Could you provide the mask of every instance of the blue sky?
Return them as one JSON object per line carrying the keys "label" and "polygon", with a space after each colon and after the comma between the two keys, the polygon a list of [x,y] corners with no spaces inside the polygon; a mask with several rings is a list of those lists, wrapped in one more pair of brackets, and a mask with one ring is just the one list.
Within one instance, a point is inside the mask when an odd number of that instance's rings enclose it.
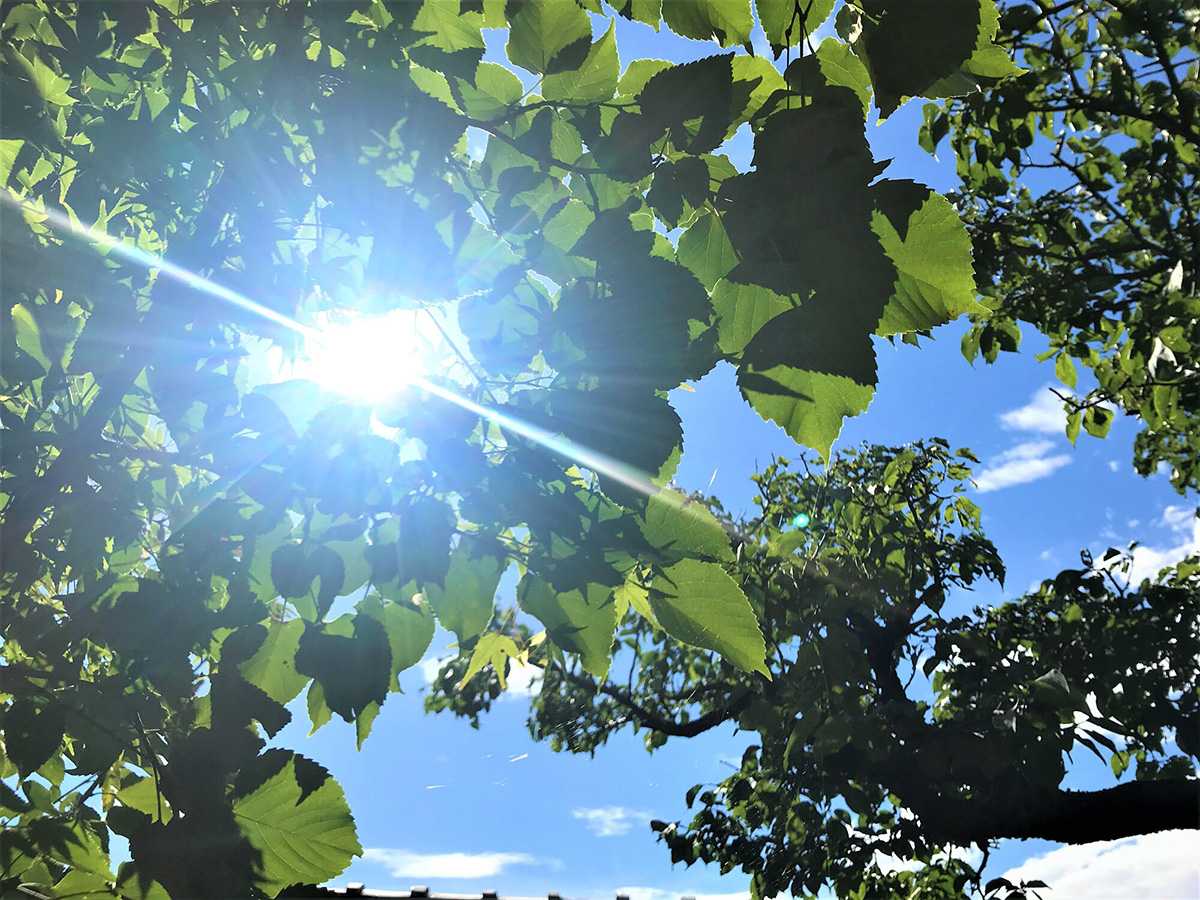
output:
{"label": "blue sky", "polygon": [[[507,895],[605,898],[621,891],[639,900],[712,895],[746,896],[748,877],[699,867],[672,867],[664,846],[655,844],[647,820],[686,818],[684,792],[695,783],[720,781],[753,737],[726,728],[690,740],[676,739],[649,756],[639,736],[620,733],[592,759],[559,754],[531,740],[524,724],[527,708],[519,695],[499,702],[478,731],[449,716],[424,716],[421,695],[432,667],[427,663],[403,674],[404,696],[391,698],[359,753],[352,728],[336,720],[309,739],[303,704],[295,704],[295,722],[276,740],[326,764],[346,789],[367,854],[334,883],[362,882],[374,889],[404,889],[421,883],[441,892],[473,893],[494,888]],[[1180,557],[1200,543],[1191,511],[1195,498],[1179,498],[1161,475],[1143,480],[1131,467],[1132,422],[1118,421],[1106,441],[1082,436],[1074,447],[1064,438],[1062,415],[1048,391],[1053,367],[1035,362],[1040,336],[1027,330],[1021,355],[1005,355],[995,366],[969,365],[958,351],[963,323],[940,328],[921,348],[877,342],[881,385],[868,413],[847,423],[839,444],[900,443],[934,435],[973,449],[982,461],[976,472],[985,527],[1010,571],[1006,589],[986,587],[974,599],[985,604],[1020,595],[1034,582],[1078,563],[1080,552],[1142,541],[1135,560],[1144,574]],[[1200,865],[1190,860],[1194,835],[1180,832],[1106,845],[1061,849],[1045,842],[1005,842],[991,859],[989,877],[1020,866],[1019,875],[1058,884],[1051,897],[1192,897],[1200,884]],[[714,492],[733,511],[748,510],[753,491],[749,476],[774,456],[794,457],[799,450],[774,424],[761,420],[738,396],[731,368],[723,366],[672,399],[684,422],[685,455],[676,480],[685,488]],[[936,160],[915,147],[921,103],[915,102],[869,133],[878,158],[894,157],[888,176],[914,178],[944,191],[956,183],[952,160]],[[649,56],[680,61],[709,54],[714,48],[620,21],[617,38],[623,61]],[[1070,778],[1074,788],[1111,784],[1111,775],[1097,762],[1080,765]],[[429,658],[447,654],[452,637],[439,632]],[[733,153],[742,169],[748,164],[749,141],[738,140]]]}

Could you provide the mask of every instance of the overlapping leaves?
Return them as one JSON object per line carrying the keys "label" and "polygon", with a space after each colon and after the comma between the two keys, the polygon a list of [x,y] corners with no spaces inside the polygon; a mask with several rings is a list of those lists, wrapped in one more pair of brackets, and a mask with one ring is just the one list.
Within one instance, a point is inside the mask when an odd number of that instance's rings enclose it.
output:
{"label": "overlapping leaves", "polygon": [[[83,4],[69,11],[34,1],[6,6],[1,171],[12,201],[0,205],[7,304],[0,355],[3,368],[5,627],[5,772],[61,785],[65,759],[106,795],[104,827],[127,835],[135,859],[113,879],[131,897],[166,890],[237,895],[335,876],[358,848],[338,787],[299,758],[263,757],[261,731],[275,735],[302,693],[314,728],[336,714],[354,722],[361,742],[402,671],[422,658],[438,621],[493,668],[529,650],[491,636],[497,579],[512,562],[525,568],[517,602],[546,627],[546,652],[574,654],[593,675],[606,671],[619,622],[637,616],[750,670],[762,669],[765,648],[751,602],[728,575],[725,533],[678,494],[659,493],[681,458],[683,434],[665,393],[729,358],[752,405],[800,439],[827,452],[843,418],[865,409],[875,380],[871,336],[927,329],[967,308],[971,273],[955,218],[936,196],[882,186],[862,132],[865,80],[844,44],[819,53],[822,80],[787,80],[766,61],[728,52],[681,65],[642,60],[621,68],[614,26],[594,27],[606,11],[727,48],[748,47],[755,11],[775,48],[799,45],[831,4],[599,2],[260,4]],[[368,411],[298,382],[250,387],[264,341],[296,350],[291,320],[423,306],[466,340],[454,367]],[[747,124],[756,135],[753,171],[740,173],[721,147]],[[132,255],[73,238],[48,209],[138,251]],[[485,29],[506,28],[505,56],[521,73],[483,59]],[[47,816],[75,802],[24,781],[23,793]],[[221,286],[205,295],[155,261],[155,255]],[[878,85],[909,61],[870,58],[871,81]],[[52,888],[53,878],[12,866],[3,873]],[[256,786],[238,778],[266,760],[276,768]],[[89,703],[111,713],[104,728],[87,721]],[[181,852],[203,833],[215,836],[209,849]],[[19,863],[37,866],[36,840]]]}

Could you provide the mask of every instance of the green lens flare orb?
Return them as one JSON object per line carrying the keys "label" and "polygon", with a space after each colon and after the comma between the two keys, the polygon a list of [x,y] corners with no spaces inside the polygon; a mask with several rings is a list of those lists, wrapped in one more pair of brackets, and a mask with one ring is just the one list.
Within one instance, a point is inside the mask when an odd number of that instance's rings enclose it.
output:
{"label": "green lens flare orb", "polygon": [[805,513],[798,513],[792,520],[791,524],[798,529],[806,529],[810,523],[810,516]]}

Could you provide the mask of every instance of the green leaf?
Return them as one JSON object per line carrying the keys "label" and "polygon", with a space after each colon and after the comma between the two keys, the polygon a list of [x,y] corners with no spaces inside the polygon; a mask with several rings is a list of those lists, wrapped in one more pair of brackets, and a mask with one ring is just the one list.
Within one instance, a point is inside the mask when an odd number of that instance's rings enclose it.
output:
{"label": "green leaf", "polygon": [[266,634],[262,643],[252,656],[239,664],[238,669],[242,677],[262,690],[273,700],[281,704],[288,704],[302,691],[309,679],[295,670],[295,659],[304,630],[304,622],[298,618],[285,622],[272,620],[265,626]]}
{"label": "green leaf", "polygon": [[749,0],[687,0],[683,3],[676,0],[665,0],[662,10],[663,19],[671,30],[684,37],[702,41],[716,40],[722,47],[741,46],[749,48],[754,21]]}
{"label": "green leaf", "polygon": [[37,770],[60,751],[64,730],[64,709],[59,703],[52,703],[40,708],[31,699],[19,697],[6,709],[2,720],[4,739],[4,752],[9,760],[16,765],[22,778]]}
{"label": "green leaf", "polygon": [[702,214],[678,239],[677,260],[686,267],[711,291],[720,279],[727,275],[738,262],[738,257],[718,216],[712,212]]}
{"label": "green leaf", "polygon": [[835,4],[834,0],[754,0],[754,6],[761,26],[777,60],[785,48],[798,45],[828,18]]}
{"label": "green leaf", "polygon": [[616,91],[620,69],[615,34],[615,22],[610,22],[609,28],[599,40],[592,44],[587,56],[579,67],[543,77],[541,93],[545,99],[581,104],[595,103],[612,98]]}
{"label": "green leaf", "polygon": [[612,589],[599,584],[588,584],[584,590],[556,591],[547,582],[528,571],[518,585],[518,601],[522,610],[538,618],[545,627],[549,638],[561,648],[579,655],[584,669],[599,679],[603,679],[609,669],[612,643],[617,621]]}
{"label": "green leaf", "polygon": [[[904,99],[916,96],[942,96],[965,93],[979,83],[962,77],[963,70],[978,49],[986,49],[995,31],[996,13],[993,0],[863,0],[859,13],[846,6],[848,22],[838,21],[844,33],[848,33],[855,51],[866,63],[875,91],[875,101],[882,118],[890,115]],[[957,78],[962,81],[961,89],[951,80]]]}
{"label": "green leaf", "polygon": [[1065,352],[1058,355],[1055,362],[1055,369],[1056,375],[1061,382],[1068,387],[1074,388],[1078,380],[1078,374],[1075,366],[1071,358]]}
{"label": "green leaf", "polygon": [[610,6],[618,12],[622,17],[649,25],[657,31],[662,15],[663,0],[608,0]]}
{"label": "green leaf", "polygon": [[392,667],[390,643],[383,624],[376,619],[365,615],[345,616],[324,625],[307,625],[295,657],[296,671],[319,682],[322,690],[321,701],[348,722],[352,721],[372,703],[383,704],[392,682]]}
{"label": "green leaf", "polygon": [[[666,68],[651,77],[636,98],[652,139],[670,129],[672,144],[693,154],[711,152],[722,144],[733,119],[733,71],[731,54],[724,54]],[[690,4],[675,3],[669,5],[669,9],[695,8]]]}
{"label": "green leaf", "polygon": [[691,645],[712,650],[746,671],[756,671],[770,677],[765,665],[765,642],[751,606],[743,591],[719,564],[697,560],[684,560],[665,569],[653,580],[649,597],[650,605],[663,629],[673,637]]}
{"label": "green leaf", "polygon": [[941,196],[914,182],[884,180],[871,187],[877,208],[872,217],[872,229],[897,270],[894,291],[885,308],[876,333],[882,336],[927,330],[950,321],[965,313],[983,313],[986,309],[976,302],[971,242],[964,226],[951,204]]}
{"label": "green leaf", "polygon": [[712,301],[717,317],[719,348],[727,355],[739,355],[753,337],[772,319],[797,305],[792,298],[778,294],[768,288],[755,285],[745,285],[722,278],[712,289]]}
{"label": "green leaf", "polygon": [[243,834],[262,855],[262,867],[257,880],[258,886],[272,896],[291,884],[319,884],[339,875],[362,850],[357,838],[354,821],[340,785],[318,764],[290,751],[269,750],[259,758],[278,766],[278,754],[287,759],[279,769],[250,791],[233,799],[233,814]]}
{"label": "green leaf", "polygon": [[1083,427],[1086,432],[1093,437],[1102,438],[1106,436],[1114,420],[1114,414],[1112,410],[1101,406],[1094,406],[1087,409],[1083,417]]}
{"label": "green leaf", "polygon": [[461,643],[482,633],[491,617],[497,588],[503,570],[501,561],[495,556],[484,554],[472,556],[472,543],[464,541],[452,556],[444,587],[430,582],[424,585],[423,592],[442,627],[455,633]]}
{"label": "green leaf", "polygon": [[760,415],[775,422],[794,440],[818,451],[826,460],[846,418],[856,416],[866,410],[873,398],[874,387],[845,377],[784,366],[777,366],[761,371],[752,368],[739,369],[738,383],[744,397]]}
{"label": "green leaf", "polygon": [[429,34],[424,43],[449,53],[465,50],[482,50],[486,46],[482,34],[482,16],[462,14],[460,0],[424,0],[413,21],[413,30]]}
{"label": "green leaf", "polygon": [[585,56],[590,46],[591,26],[587,13],[576,3],[559,0],[508,0],[505,11],[510,27],[507,54],[511,62],[536,74],[551,74],[560,55],[574,56],[582,42],[584,53],[574,60],[575,65],[557,66],[561,71],[577,67]]}
{"label": "green leaf", "polygon": [[827,85],[847,87],[854,91],[862,103],[865,114],[869,106],[872,94],[870,76],[865,65],[849,45],[833,38],[826,38],[817,49],[816,55],[821,73]]}
{"label": "green leaf", "polygon": [[18,347],[36,360],[46,370],[51,369],[51,361],[44,351],[38,323],[29,307],[23,304],[14,304],[10,310],[14,328],[14,338]]}
{"label": "green leaf", "polygon": [[524,91],[520,80],[514,72],[496,63],[481,62],[476,70],[473,84],[461,78],[454,79],[455,94],[460,107],[467,116],[477,119],[486,120],[500,116],[513,106],[519,103]]}
{"label": "green leaf", "polygon": [[480,637],[474,649],[466,671],[459,685],[460,691],[486,665],[491,665],[497,675],[502,689],[506,687],[505,672],[506,660],[518,655],[519,651],[515,642],[507,635],[490,632]]}
{"label": "green leaf", "polygon": [[427,603],[411,590],[407,592],[410,599],[393,602],[375,594],[370,594],[356,605],[356,609],[359,613],[377,620],[383,625],[391,651],[391,677],[388,690],[399,690],[398,677],[399,673],[417,664],[423,657],[431,643],[435,632],[435,619]]}
{"label": "green leaf", "polygon": [[1,139],[0,144],[0,187],[7,186],[13,165],[24,144],[24,140],[12,139]]}
{"label": "green leaf", "polygon": [[721,561],[733,562],[729,535],[708,508],[701,503],[692,501],[672,489],[664,489],[648,499],[643,522],[639,523],[643,535],[656,548],[681,554],[702,556]]}

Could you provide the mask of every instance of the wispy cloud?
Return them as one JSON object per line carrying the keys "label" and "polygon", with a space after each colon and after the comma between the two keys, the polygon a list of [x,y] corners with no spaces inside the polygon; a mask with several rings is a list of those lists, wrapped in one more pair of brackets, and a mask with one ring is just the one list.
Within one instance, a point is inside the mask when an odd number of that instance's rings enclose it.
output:
{"label": "wispy cloud", "polygon": [[1048,476],[1071,462],[1071,457],[1067,454],[1050,455],[1055,446],[1050,440],[1036,440],[1019,444],[989,460],[985,468],[974,479],[978,492],[984,493],[1034,481]]}
{"label": "wispy cloud", "polygon": [[1063,402],[1047,385],[1034,393],[1029,403],[1022,407],[1002,413],[998,418],[1004,429],[1050,434],[1064,433],[1066,416],[1063,410]]}
{"label": "wispy cloud", "polygon": [[599,837],[612,837],[627,834],[634,826],[649,822],[653,813],[617,806],[608,806],[597,808],[579,808],[572,810],[572,816],[580,820]]}
{"label": "wispy cloud", "polygon": [[364,860],[384,866],[393,878],[460,878],[467,879],[492,877],[502,873],[508,866],[550,866],[556,868],[561,866],[560,862],[523,853],[494,852],[474,853],[418,853],[402,849],[382,848],[366,848],[363,853]]}
{"label": "wispy cloud", "polygon": [[1132,563],[1128,576],[1131,584],[1138,585],[1143,579],[1155,577],[1162,568],[1173,565],[1190,555],[1200,553],[1200,519],[1196,518],[1194,509],[1172,505],[1165,508],[1158,524],[1167,530],[1169,536],[1165,544],[1157,546],[1141,544],[1132,550]]}
{"label": "wispy cloud", "polygon": [[1141,900],[1148,897],[1157,900],[1179,900],[1200,896],[1200,857],[1196,853],[1196,832],[1179,830],[1119,840],[1063,847],[1034,858],[1003,874],[1011,882],[1042,880],[1053,888],[1045,895],[1060,900]]}
{"label": "wispy cloud", "polygon": [[692,897],[696,900],[749,900],[750,895],[748,891],[722,894],[708,894],[678,889],[666,889],[651,887],[636,886],[632,887],[617,887],[614,894],[627,896],[632,900],[677,900],[681,897]]}

